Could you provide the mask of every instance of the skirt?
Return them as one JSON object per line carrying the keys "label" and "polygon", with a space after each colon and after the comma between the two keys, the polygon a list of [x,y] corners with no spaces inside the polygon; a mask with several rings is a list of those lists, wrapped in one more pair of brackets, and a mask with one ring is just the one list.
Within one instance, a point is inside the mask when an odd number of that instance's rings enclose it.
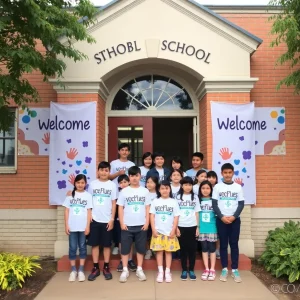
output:
{"label": "skirt", "polygon": [[202,241],[215,242],[218,240],[218,234],[216,233],[200,233],[198,239],[198,241]]}
{"label": "skirt", "polygon": [[160,251],[175,252],[180,249],[179,241],[178,241],[177,237],[176,237],[172,239],[171,238],[167,236],[162,234],[158,234],[158,237],[154,237],[152,236],[150,245],[150,249],[154,251]]}

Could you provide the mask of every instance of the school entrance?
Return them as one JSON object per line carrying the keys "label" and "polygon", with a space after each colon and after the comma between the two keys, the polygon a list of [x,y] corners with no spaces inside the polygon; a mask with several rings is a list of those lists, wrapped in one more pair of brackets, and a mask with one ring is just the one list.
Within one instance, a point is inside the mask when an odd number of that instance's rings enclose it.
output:
{"label": "school entrance", "polygon": [[197,113],[191,96],[183,86],[171,78],[164,76],[154,74],[134,78],[123,85],[118,89],[111,102],[108,114],[108,161],[112,161],[118,157],[118,145],[121,143],[128,143],[131,148],[131,154],[129,159],[139,166],[143,164],[142,159],[143,153],[159,151],[164,153],[166,159],[165,164],[167,168],[173,155],[180,156],[183,161],[184,167],[188,168],[190,165],[192,153],[198,150],[197,131],[198,133],[197,119],[198,111]]}

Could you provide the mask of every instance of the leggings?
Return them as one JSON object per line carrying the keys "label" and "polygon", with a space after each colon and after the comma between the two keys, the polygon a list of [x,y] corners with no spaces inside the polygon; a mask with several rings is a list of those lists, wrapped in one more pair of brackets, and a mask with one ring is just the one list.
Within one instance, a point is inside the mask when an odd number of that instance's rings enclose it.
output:
{"label": "leggings", "polygon": [[205,241],[201,241],[202,251],[203,252],[207,252],[214,253],[216,250],[216,242]]}
{"label": "leggings", "polygon": [[196,256],[196,230],[197,226],[193,226],[195,227],[178,227],[179,229],[181,234],[179,238],[180,248],[180,256],[182,268],[183,271],[188,271],[187,264],[187,260],[189,260],[189,271],[194,271],[195,262]]}

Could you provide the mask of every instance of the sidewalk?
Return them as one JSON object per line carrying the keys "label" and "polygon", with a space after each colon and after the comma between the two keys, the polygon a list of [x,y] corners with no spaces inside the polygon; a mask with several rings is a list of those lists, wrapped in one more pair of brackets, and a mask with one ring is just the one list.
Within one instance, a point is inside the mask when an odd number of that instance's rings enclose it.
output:
{"label": "sidewalk", "polygon": [[[35,299],[38,300],[71,300],[78,299],[101,300],[191,300],[277,300],[276,296],[271,293],[250,271],[240,271],[243,283],[235,283],[230,276],[227,282],[221,282],[218,278],[213,282],[207,282],[201,281],[200,276],[201,272],[196,272],[197,277],[197,281],[180,281],[180,272],[177,271],[173,272],[173,283],[156,283],[156,272],[152,271],[146,271],[147,281],[143,282],[139,282],[135,274],[131,272],[127,282],[120,284],[118,280],[121,273],[113,272],[114,279],[106,282],[102,275],[93,282],[86,281],[82,283],[77,282],[71,283],[68,282],[69,273],[65,272],[61,272],[56,274],[42,291]],[[218,277],[221,272],[217,272]]]}

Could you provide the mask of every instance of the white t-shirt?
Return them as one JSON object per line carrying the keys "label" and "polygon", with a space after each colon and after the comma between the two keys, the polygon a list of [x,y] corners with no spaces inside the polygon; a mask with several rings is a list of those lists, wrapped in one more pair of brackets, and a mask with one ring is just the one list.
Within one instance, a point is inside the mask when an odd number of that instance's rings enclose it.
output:
{"label": "white t-shirt", "polygon": [[125,225],[130,226],[140,226],[146,224],[146,206],[151,204],[151,200],[149,191],[143,187],[133,188],[129,186],[121,191],[117,200],[117,204],[124,207],[124,221]]}
{"label": "white t-shirt", "polygon": [[197,213],[201,210],[200,205],[199,199],[197,195],[194,195],[194,199],[192,201],[191,198],[191,194],[185,195],[184,193],[182,196],[182,201],[178,195],[177,199],[180,210],[180,214],[178,226],[183,227],[191,227],[199,225],[197,224],[196,213]]}
{"label": "white t-shirt", "polygon": [[139,167],[141,171],[141,175],[140,186],[142,187],[146,187],[146,177],[147,173],[150,169],[143,166],[142,166],[140,167]]}
{"label": "white t-shirt", "polygon": [[157,198],[157,193],[155,192],[151,193],[153,192],[149,192],[149,196],[151,200],[152,201]]}
{"label": "white t-shirt", "polygon": [[200,185],[199,184],[195,184],[194,186],[193,184],[193,190],[194,194],[198,196],[199,198],[199,189]]}
{"label": "white t-shirt", "polygon": [[172,198],[176,199],[176,197],[180,189],[180,185],[176,187],[171,184]]}
{"label": "white t-shirt", "polygon": [[102,182],[98,179],[91,182],[89,186],[89,191],[93,197],[93,203],[92,216],[95,221],[102,223],[108,223],[115,216],[112,216],[112,201],[116,200],[117,196],[117,188],[115,184],[110,180]]}
{"label": "white t-shirt", "polygon": [[156,169],[159,174],[159,182],[160,182],[164,180],[164,169],[163,168],[159,169],[156,168]]}
{"label": "white t-shirt", "polygon": [[86,228],[87,224],[87,209],[91,209],[92,207],[92,198],[91,194],[85,191],[81,193],[75,191],[74,199],[72,196],[67,196],[63,204],[64,207],[69,208],[69,215],[68,224],[71,232],[84,232]]}
{"label": "white t-shirt", "polygon": [[[190,169],[186,171],[186,175],[190,177],[194,180],[195,180],[196,176],[196,175],[199,170],[194,170],[193,168],[191,169]],[[203,168],[201,168],[201,170],[205,170],[206,172],[209,171]]]}
{"label": "white t-shirt", "polygon": [[[126,162],[122,162],[120,159],[116,159],[118,160],[115,160],[110,163],[111,167],[110,175],[111,174],[113,174],[121,170],[125,170],[125,174],[128,175],[128,170],[130,167],[135,165],[134,163],[128,160]],[[113,181],[116,185],[117,187],[118,185],[118,177],[116,177]]]}
{"label": "white t-shirt", "polygon": [[175,217],[180,215],[180,210],[178,205],[177,200],[176,200],[172,198],[164,199],[161,198],[153,200],[152,205],[151,203],[150,213],[155,215],[155,228],[159,233],[164,235],[169,236],[172,230],[173,226],[174,219]]}
{"label": "white t-shirt", "polygon": [[238,201],[244,201],[245,199],[244,197],[242,188],[240,184],[234,182],[230,184],[227,184],[223,182],[219,182],[221,183],[216,184],[213,190],[212,200],[218,200],[218,205],[221,212],[224,216],[232,216],[235,212],[238,206]]}

